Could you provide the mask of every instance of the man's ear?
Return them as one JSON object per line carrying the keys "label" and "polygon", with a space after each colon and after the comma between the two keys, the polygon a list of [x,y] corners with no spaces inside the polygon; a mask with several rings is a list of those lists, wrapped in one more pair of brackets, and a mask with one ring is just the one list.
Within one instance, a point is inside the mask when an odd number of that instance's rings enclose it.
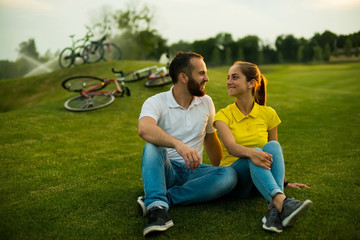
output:
{"label": "man's ear", "polygon": [[180,73],[179,76],[179,81],[183,82],[181,83],[187,84],[187,83],[189,79],[187,75],[188,74],[182,73]]}

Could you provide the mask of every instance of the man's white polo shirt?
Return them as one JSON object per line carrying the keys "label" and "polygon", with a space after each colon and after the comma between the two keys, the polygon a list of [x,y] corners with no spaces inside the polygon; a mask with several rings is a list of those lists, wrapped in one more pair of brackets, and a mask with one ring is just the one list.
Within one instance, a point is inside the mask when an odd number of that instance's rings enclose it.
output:
{"label": "man's white polo shirt", "polygon": [[[216,131],[212,124],[215,116],[215,108],[212,99],[207,95],[200,97],[195,97],[188,109],[181,107],[176,101],[172,93],[173,86],[168,92],[163,92],[155,95],[147,99],[143,104],[139,119],[146,116],[151,117],[156,120],[158,126],[170,135],[180,140],[184,143],[198,151],[201,157],[204,149],[203,142],[206,133],[212,133]],[[184,161],[174,148],[167,148],[168,155],[171,160]]]}

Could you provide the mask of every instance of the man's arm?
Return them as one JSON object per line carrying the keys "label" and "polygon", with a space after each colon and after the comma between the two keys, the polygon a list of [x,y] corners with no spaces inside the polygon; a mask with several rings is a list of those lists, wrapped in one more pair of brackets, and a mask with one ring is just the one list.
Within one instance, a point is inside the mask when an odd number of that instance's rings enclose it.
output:
{"label": "man's arm", "polygon": [[139,136],[143,138],[146,141],[156,145],[171,148],[175,148],[178,153],[184,158],[185,163],[188,168],[195,169],[199,167],[201,159],[199,153],[194,149],[183,143],[183,142],[168,134],[158,126],[155,120],[151,117],[145,117],[140,118],[138,125],[138,132]]}
{"label": "man's arm", "polygon": [[208,134],[205,135],[204,141],[204,145],[208,156],[213,166],[219,166],[220,162],[222,158],[222,150],[220,142],[216,133],[215,131],[214,133]]}
{"label": "man's arm", "polygon": [[158,126],[157,125],[156,120],[151,117],[143,117],[139,120],[138,127],[138,132],[139,136],[143,138],[146,141],[156,145],[165,147],[174,148],[177,143],[180,141],[165,132]]}

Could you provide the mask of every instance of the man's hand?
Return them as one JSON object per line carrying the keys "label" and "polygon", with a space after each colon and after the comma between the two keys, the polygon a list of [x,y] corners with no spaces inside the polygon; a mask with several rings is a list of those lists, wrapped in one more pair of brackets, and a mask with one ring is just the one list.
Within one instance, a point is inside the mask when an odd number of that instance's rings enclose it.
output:
{"label": "man's hand", "polygon": [[191,170],[194,170],[200,166],[201,158],[198,152],[194,149],[183,143],[179,141],[179,142],[175,147],[176,151],[182,156],[185,162],[187,168],[191,168]]}

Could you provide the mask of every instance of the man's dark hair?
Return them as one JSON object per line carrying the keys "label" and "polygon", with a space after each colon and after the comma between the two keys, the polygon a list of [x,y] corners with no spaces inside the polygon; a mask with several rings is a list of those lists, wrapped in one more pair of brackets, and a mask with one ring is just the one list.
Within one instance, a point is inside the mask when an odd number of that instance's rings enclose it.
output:
{"label": "man's dark hair", "polygon": [[194,68],[190,61],[193,58],[198,58],[203,59],[203,57],[199,54],[192,52],[183,52],[179,51],[171,62],[169,68],[169,73],[173,83],[177,83],[179,74],[184,73],[191,77]]}

